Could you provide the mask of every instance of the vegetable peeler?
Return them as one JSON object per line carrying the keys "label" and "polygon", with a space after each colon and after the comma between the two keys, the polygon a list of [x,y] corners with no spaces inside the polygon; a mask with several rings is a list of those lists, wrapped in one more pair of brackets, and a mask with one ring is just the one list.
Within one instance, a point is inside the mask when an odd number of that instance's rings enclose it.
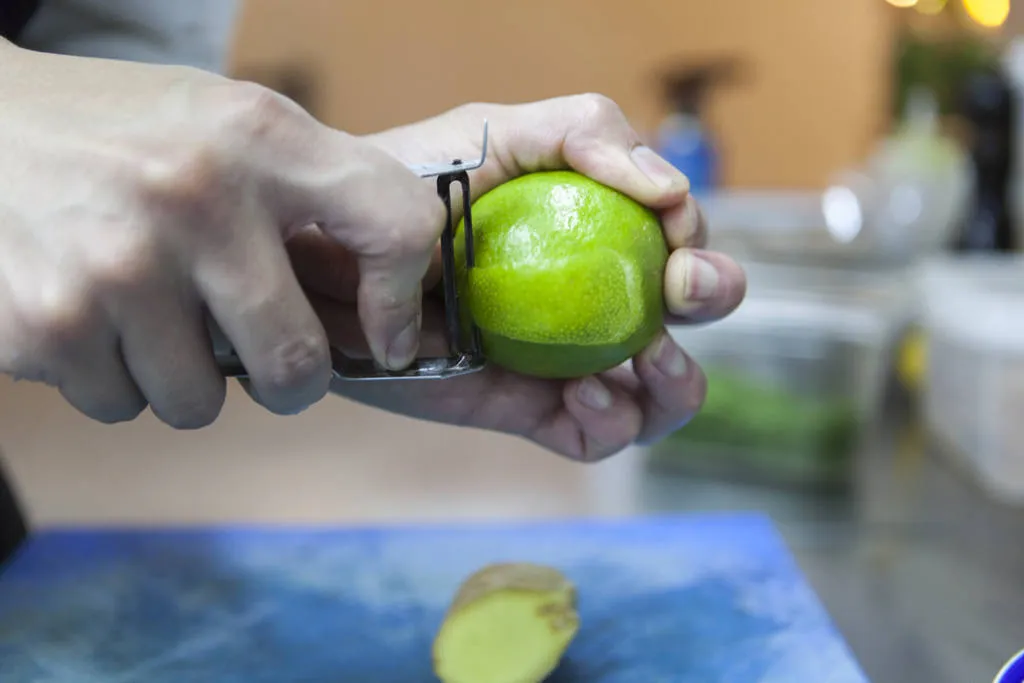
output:
{"label": "vegetable peeler", "polygon": [[[460,312],[460,298],[457,290],[455,255],[455,225],[451,201],[451,188],[456,182],[460,186],[463,198],[465,255],[467,268],[475,267],[469,172],[482,166],[486,159],[488,143],[488,122],[484,120],[482,150],[479,159],[468,161],[456,159],[447,164],[410,165],[409,169],[422,178],[436,177],[437,193],[446,206],[447,222],[441,237],[442,272],[444,303],[445,327],[449,351],[449,356],[416,358],[405,370],[393,371],[385,368],[372,359],[351,358],[332,346],[330,350],[334,379],[348,381],[434,379],[442,379],[469,374],[481,370],[485,365],[479,330],[472,322],[467,335],[463,333]],[[218,365],[223,375],[230,378],[246,378],[249,374],[234,349],[229,346],[217,350],[215,341],[215,353]]]}

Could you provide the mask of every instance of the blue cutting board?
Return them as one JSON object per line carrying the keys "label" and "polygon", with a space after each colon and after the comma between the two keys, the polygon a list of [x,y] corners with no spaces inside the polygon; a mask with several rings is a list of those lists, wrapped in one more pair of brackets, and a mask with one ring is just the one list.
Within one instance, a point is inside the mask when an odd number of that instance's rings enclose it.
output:
{"label": "blue cutting board", "polygon": [[578,585],[581,629],[552,683],[867,683],[865,678],[771,524],[760,516],[702,516],[634,520],[358,529],[226,528],[178,531],[46,531],[36,534],[0,575],[0,679],[5,683],[423,683],[432,682],[430,642],[460,581],[488,561],[530,560],[559,566]]}

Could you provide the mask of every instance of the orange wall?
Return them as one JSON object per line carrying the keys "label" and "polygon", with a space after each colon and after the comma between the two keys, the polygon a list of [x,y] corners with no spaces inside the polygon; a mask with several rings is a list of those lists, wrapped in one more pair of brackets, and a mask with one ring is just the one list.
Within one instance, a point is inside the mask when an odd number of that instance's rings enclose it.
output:
{"label": "orange wall", "polygon": [[890,85],[888,68],[893,19],[882,0],[607,0],[429,1],[247,0],[236,42],[234,70],[242,74],[284,63],[305,63],[317,73],[316,113],[330,124],[358,133],[415,120],[470,100],[523,101],[582,91],[601,91],[617,100],[642,131],[649,131],[658,121],[661,106],[651,73],[674,56],[737,54],[753,63],[748,83],[723,90],[713,99],[712,120],[725,146],[727,183],[750,187],[819,187],[835,169],[857,163],[885,123]]}

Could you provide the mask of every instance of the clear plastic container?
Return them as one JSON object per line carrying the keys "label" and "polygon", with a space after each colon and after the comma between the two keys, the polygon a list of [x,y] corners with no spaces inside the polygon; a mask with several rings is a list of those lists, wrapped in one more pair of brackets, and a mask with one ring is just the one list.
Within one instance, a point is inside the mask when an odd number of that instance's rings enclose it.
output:
{"label": "clear plastic container", "polygon": [[689,425],[653,448],[651,463],[693,473],[705,472],[795,484],[824,485],[844,482],[861,435],[879,420],[891,360],[901,334],[912,319],[911,286],[905,272],[878,273],[747,264],[748,298],[734,314],[709,326],[673,328],[672,335],[705,370],[709,378],[709,394],[703,410]]}
{"label": "clear plastic container", "polygon": [[995,499],[1019,504],[1024,503],[1024,258],[1017,256],[975,256],[936,258],[922,265],[917,282],[922,303],[922,325],[927,338],[928,360],[923,400],[924,418],[931,435],[937,439],[943,451],[965,466]]}

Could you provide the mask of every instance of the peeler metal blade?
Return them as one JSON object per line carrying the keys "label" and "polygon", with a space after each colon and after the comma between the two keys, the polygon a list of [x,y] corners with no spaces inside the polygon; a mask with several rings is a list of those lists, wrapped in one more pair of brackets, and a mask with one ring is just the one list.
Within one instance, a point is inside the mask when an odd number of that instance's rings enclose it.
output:
{"label": "peeler metal blade", "polygon": [[[449,163],[409,165],[409,169],[421,178],[437,177],[437,193],[446,207],[447,222],[441,237],[442,275],[446,335],[449,349],[448,356],[416,358],[405,370],[393,371],[385,368],[372,359],[353,358],[334,348],[330,348],[334,380],[350,381],[442,379],[469,374],[483,369],[486,363],[482,350],[479,329],[471,322],[468,331],[463,330],[461,322],[461,301],[457,290],[455,252],[455,226],[451,198],[451,185],[459,184],[463,201],[463,233],[467,269],[475,267],[475,258],[471,206],[469,171],[479,168],[485,163],[488,149],[488,121],[483,121],[483,137],[480,158],[472,160],[455,159]],[[215,354],[220,370],[225,377],[244,378],[249,374],[234,349],[221,337],[215,336]]]}
{"label": "peeler metal blade", "polygon": [[413,172],[423,178],[435,176],[452,175],[477,169],[483,165],[486,159],[488,148],[488,122],[485,118],[483,122],[483,137],[481,147],[481,155],[477,160],[465,161],[457,158],[450,163],[434,164],[409,165],[408,168]]}

